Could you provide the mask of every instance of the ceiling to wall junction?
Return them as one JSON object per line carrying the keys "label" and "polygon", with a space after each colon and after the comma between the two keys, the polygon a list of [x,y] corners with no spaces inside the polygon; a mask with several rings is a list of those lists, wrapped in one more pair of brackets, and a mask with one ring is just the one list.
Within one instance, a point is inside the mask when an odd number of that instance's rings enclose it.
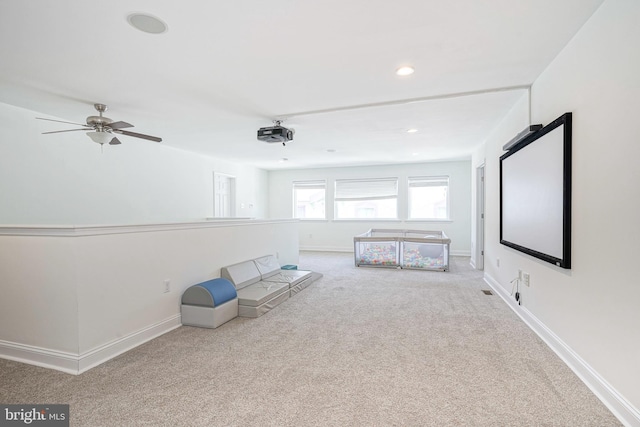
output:
{"label": "ceiling to wall junction", "polygon": [[[418,162],[467,158],[523,95],[531,84],[599,6],[603,0],[510,0],[475,1],[400,0],[393,2],[364,0],[309,2],[287,0],[220,2],[195,1],[122,1],[68,0],[64,2],[7,0],[0,2],[0,102],[26,108],[46,117],[81,123],[94,112],[93,103],[109,104],[108,117],[133,123],[137,132],[160,136],[168,146],[268,169]],[[296,131],[294,141],[285,146],[257,141],[256,131],[278,118]],[[92,143],[82,131],[39,136],[43,132],[71,128],[64,124],[34,120],[30,133],[53,141],[73,139],[79,144]],[[167,31],[158,35],[143,32],[130,25],[126,18],[136,12],[152,15],[167,24]],[[396,76],[395,70],[406,64],[416,69],[410,76]],[[123,143],[150,144],[154,142],[122,137]]]}

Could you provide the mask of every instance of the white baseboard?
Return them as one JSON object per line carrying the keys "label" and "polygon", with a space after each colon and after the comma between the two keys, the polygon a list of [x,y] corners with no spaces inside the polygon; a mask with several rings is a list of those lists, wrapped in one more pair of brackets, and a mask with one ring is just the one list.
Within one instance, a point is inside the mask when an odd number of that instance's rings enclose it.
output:
{"label": "white baseboard", "polygon": [[449,252],[451,256],[470,257],[471,255],[470,251],[453,250]]}
{"label": "white baseboard", "polygon": [[354,248],[352,247],[346,248],[342,247],[338,247],[312,246],[300,246],[299,249],[301,251],[324,252],[333,252],[354,253]]}
{"label": "white baseboard", "polygon": [[58,351],[6,341],[0,340],[0,358],[6,359],[19,362],[56,370],[71,374],[78,374],[78,355],[71,353]]}
{"label": "white baseboard", "polygon": [[484,280],[507,304],[567,365],[607,407],[626,427],[640,427],[640,411],[632,405],[589,365],[551,330],[528,310],[516,302],[505,289],[495,279],[485,272]]}
{"label": "white baseboard", "polygon": [[181,318],[179,314],[169,318],[143,329],[81,354],[76,354],[0,340],[0,358],[57,370],[67,373],[77,375],[82,373],[121,354],[150,340],[181,326]]}
{"label": "white baseboard", "polygon": [[78,374],[82,373],[111,359],[142,344],[168,332],[181,326],[181,315],[178,314],[138,331],[79,355],[78,360]]}
{"label": "white baseboard", "polygon": [[473,259],[470,259],[470,266],[474,269],[476,269],[475,259],[471,258]]}

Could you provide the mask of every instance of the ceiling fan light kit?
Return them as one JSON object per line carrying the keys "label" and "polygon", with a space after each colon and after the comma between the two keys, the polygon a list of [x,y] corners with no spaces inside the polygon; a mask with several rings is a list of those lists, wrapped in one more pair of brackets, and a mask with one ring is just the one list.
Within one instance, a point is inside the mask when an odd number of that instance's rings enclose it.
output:
{"label": "ceiling fan light kit", "polygon": [[37,119],[83,126],[83,128],[46,132],[42,134],[58,133],[76,131],[89,131],[85,134],[90,137],[93,141],[101,145],[107,143],[111,145],[117,145],[121,143],[114,134],[129,136],[149,140],[156,142],[162,142],[161,138],[129,131],[122,129],[134,127],[132,124],[122,121],[115,121],[102,115],[108,108],[107,105],[98,103],[93,106],[98,112],[99,116],[88,116],[85,124],[76,123],[37,117]]}
{"label": "ceiling fan light kit", "polygon": [[86,135],[90,137],[94,142],[101,144],[110,143],[115,137],[111,134],[107,132],[103,131],[94,131],[92,132],[87,132]]}

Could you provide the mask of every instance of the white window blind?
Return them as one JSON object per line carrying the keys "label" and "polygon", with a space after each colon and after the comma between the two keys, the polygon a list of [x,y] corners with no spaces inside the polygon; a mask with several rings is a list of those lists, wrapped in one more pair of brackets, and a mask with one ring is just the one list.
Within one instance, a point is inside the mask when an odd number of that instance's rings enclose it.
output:
{"label": "white window blind", "polygon": [[448,187],[449,183],[449,177],[410,177],[408,183],[410,188],[423,187]]}
{"label": "white window blind", "polygon": [[336,180],[335,185],[335,201],[341,201],[375,200],[397,198],[398,192],[398,182],[397,178],[384,178],[382,179],[368,179],[346,180]]}
{"label": "white window blind", "polygon": [[352,179],[336,180],[335,185],[335,204],[334,206],[336,219],[397,219],[398,178],[377,178],[375,179]]}
{"label": "white window blind", "polygon": [[293,186],[294,190],[299,189],[313,189],[324,190],[326,186],[326,185],[325,181],[321,180],[317,180],[319,181],[295,181],[293,182]]}

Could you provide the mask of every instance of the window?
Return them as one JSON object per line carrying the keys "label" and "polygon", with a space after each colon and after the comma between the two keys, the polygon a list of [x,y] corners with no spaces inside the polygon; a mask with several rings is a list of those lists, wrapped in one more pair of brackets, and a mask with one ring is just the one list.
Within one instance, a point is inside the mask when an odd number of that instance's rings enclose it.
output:
{"label": "window", "polygon": [[326,181],[300,181],[293,183],[293,197],[294,201],[293,212],[293,217],[303,219],[325,219],[325,203]]}
{"label": "window", "polygon": [[449,177],[409,177],[408,184],[409,219],[447,220],[450,218],[449,213]]}
{"label": "window", "polygon": [[382,178],[380,179],[360,179],[336,180],[335,185],[335,219],[397,219],[398,178]]}

